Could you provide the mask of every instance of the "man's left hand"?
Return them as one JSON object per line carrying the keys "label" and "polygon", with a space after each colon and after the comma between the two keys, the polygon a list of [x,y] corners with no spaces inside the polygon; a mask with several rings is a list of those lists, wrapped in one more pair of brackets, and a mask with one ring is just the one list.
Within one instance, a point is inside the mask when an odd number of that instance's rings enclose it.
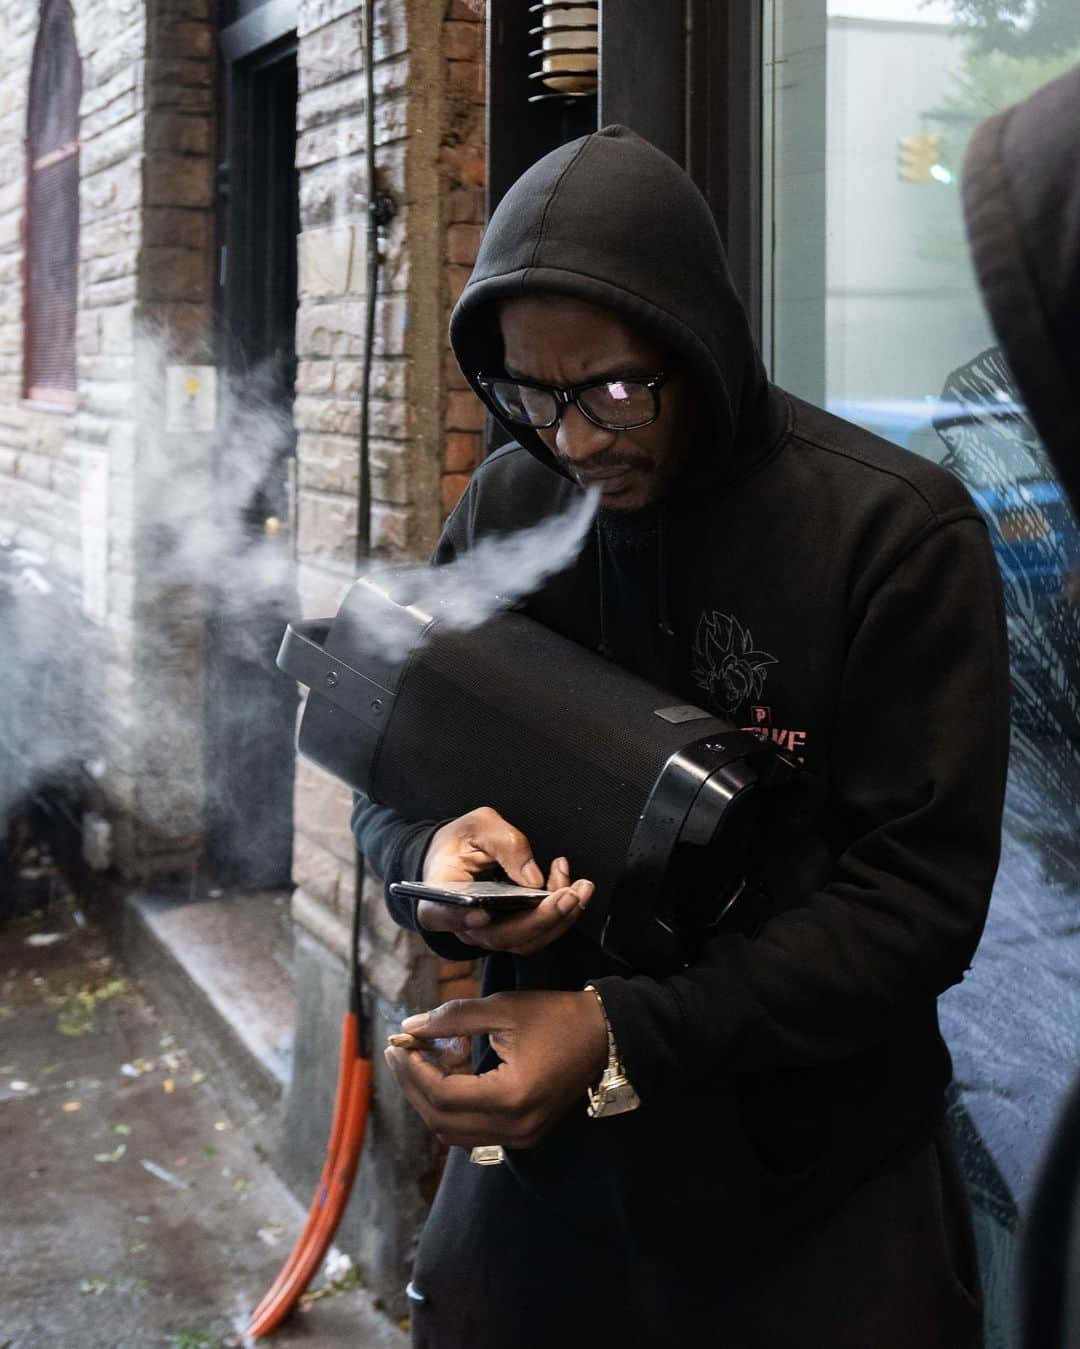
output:
{"label": "man's left hand", "polygon": [[607,1034],[603,1013],[594,992],[526,991],[499,993],[485,998],[456,1000],[402,1022],[403,1030],[425,1041],[486,1033],[501,1062],[496,1069],[477,1075],[455,1072],[452,1064],[440,1065],[414,1049],[387,1048],[386,1059],[409,1100],[441,1143],[469,1148],[486,1143],[518,1149],[534,1147],[572,1104],[583,1102],[586,1089],[597,1082],[607,1062]]}

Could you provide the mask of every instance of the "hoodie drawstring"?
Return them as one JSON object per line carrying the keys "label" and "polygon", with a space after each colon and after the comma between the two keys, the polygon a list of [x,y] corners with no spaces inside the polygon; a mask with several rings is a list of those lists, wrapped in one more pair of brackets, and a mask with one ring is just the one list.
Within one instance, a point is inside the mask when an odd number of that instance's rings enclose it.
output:
{"label": "hoodie drawstring", "polygon": [[598,513],[594,519],[594,525],[597,553],[597,562],[600,640],[598,650],[601,655],[609,659],[614,658],[607,642],[605,590],[604,575],[604,550]]}
{"label": "hoodie drawstring", "polygon": [[657,569],[658,592],[657,597],[657,626],[663,636],[670,639],[675,635],[670,619],[668,589],[668,555],[666,535],[666,507],[661,503],[658,516]]}
{"label": "hoodie drawstring", "polygon": [[[664,638],[670,641],[675,635],[670,616],[668,587],[669,567],[666,520],[666,509],[662,504],[658,515],[657,538],[657,629]],[[594,525],[596,539],[600,637],[598,653],[609,659],[614,659],[613,653],[608,643],[605,574],[605,555],[599,517],[597,515]]]}

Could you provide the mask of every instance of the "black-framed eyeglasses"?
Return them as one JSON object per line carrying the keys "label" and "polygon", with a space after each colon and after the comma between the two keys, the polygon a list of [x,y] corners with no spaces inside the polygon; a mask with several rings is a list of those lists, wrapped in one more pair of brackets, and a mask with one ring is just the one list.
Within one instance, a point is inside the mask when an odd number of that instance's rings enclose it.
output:
{"label": "black-framed eyeglasses", "polygon": [[499,411],[511,421],[535,429],[548,429],[556,425],[566,407],[573,403],[588,421],[606,430],[627,430],[647,426],[656,420],[660,411],[659,391],[670,375],[666,371],[646,378],[605,378],[562,387],[506,377],[478,376],[477,381]]}

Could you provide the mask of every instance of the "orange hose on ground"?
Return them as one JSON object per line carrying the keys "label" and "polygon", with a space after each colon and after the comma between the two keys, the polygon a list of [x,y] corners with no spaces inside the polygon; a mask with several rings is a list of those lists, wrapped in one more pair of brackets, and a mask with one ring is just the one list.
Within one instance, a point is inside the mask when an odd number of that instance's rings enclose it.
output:
{"label": "orange hose on ground", "polygon": [[246,1332],[255,1339],[268,1334],[280,1325],[296,1306],[326,1254],[347,1202],[360,1158],[369,1109],[372,1075],[371,1060],[358,1059],[352,1075],[346,1121],[341,1144],[336,1157],[328,1192],[295,1262],[274,1297],[265,1302],[258,1318],[254,1319]]}
{"label": "orange hose on ground", "polygon": [[357,1060],[358,1046],[358,1023],[354,1013],[348,1012],[343,1020],[337,1086],[327,1153],[304,1226],[288,1258],[273,1283],[252,1313],[252,1323],[256,1321],[275,1297],[299,1258],[309,1239],[328,1192],[345,1122],[351,1077]]}
{"label": "orange hose on ground", "polygon": [[356,1014],[350,1011],[344,1019],[338,1085],[327,1156],[302,1232],[281,1271],[252,1314],[247,1334],[255,1339],[270,1334],[292,1312],[325,1256],[350,1194],[363,1145],[371,1095],[372,1061],[358,1057],[359,1029]]}

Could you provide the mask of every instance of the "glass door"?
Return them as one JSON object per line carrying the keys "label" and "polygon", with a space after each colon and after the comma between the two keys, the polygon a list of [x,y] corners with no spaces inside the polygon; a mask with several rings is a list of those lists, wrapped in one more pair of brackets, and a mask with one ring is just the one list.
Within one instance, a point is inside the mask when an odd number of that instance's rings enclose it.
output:
{"label": "glass door", "polygon": [[1074,1071],[1080,1027],[1080,642],[1080,534],[988,327],[968,257],[958,188],[965,148],[977,122],[1023,97],[1080,60],[1080,11],[1031,5],[1020,20],[1009,16],[1019,7],[989,0],[765,0],[763,67],[763,350],[774,379],[784,388],[952,470],[965,482],[987,519],[1005,587],[1012,666],[1014,724],[1004,852],[988,927],[971,974],[942,1000],[942,1024],[956,1063],[957,1097],[952,1111],[977,1209],[980,1252],[989,1303],[989,1345],[1013,1344],[1011,1285],[1015,1225],[1057,1109]]}

